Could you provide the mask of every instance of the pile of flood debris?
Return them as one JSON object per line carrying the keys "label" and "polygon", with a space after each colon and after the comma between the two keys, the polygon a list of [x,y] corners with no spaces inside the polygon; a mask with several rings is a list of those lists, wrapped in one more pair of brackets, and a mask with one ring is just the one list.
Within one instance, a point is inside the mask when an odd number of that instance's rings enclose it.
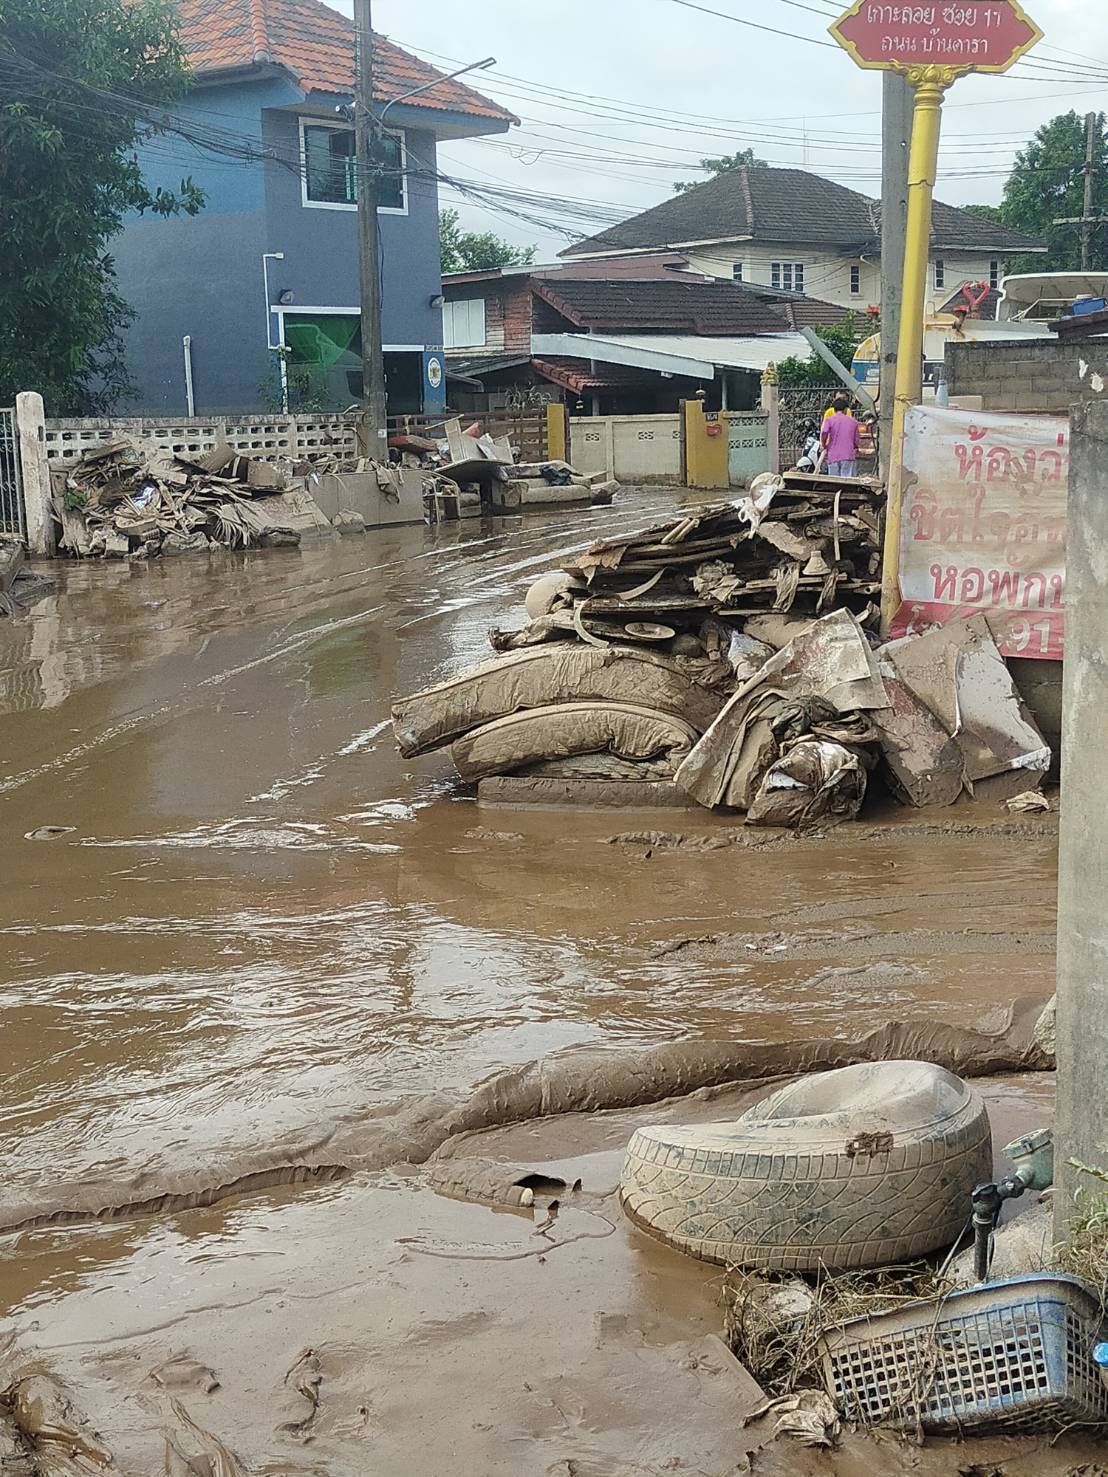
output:
{"label": "pile of flood debris", "polygon": [[882,645],[876,633],[880,579],[881,489],[793,475],[758,478],[745,499],[692,511],[628,538],[601,541],[533,585],[527,596],[528,623],[518,630],[489,633],[498,658],[396,703],[392,716],[401,754],[409,756],[448,746],[461,778],[471,782],[505,778],[564,782],[560,798],[571,799],[575,781],[643,781],[686,803],[745,812],[749,823],[805,829],[857,816],[871,776],[878,772],[898,799],[913,805],[952,804],[963,791],[1001,801],[1038,788],[1049,767],[1052,753],[1019,696],[984,615]]}
{"label": "pile of flood debris", "polygon": [[0,615],[15,617],[49,593],[54,588],[52,583],[36,574],[27,566],[25,551],[22,543],[13,538],[0,538]]}
{"label": "pile of flood debris", "polygon": [[294,485],[289,471],[277,464],[238,454],[225,443],[204,454],[165,453],[153,442],[125,436],[84,452],[78,460],[54,469],[52,494],[55,517],[61,528],[59,547],[73,557],[145,558],[227,547],[297,545],[304,526],[329,526],[308,495]]}
{"label": "pile of flood debris", "polygon": [[424,490],[425,515],[430,524],[488,513],[505,514],[556,504],[578,505],[609,504],[620,485],[602,473],[581,474],[563,460],[551,459],[538,462],[520,462],[509,437],[496,438],[482,431],[478,421],[464,428],[459,418],[443,422],[441,440],[412,432],[398,432],[389,437],[390,456],[405,467],[419,468],[425,475]]}

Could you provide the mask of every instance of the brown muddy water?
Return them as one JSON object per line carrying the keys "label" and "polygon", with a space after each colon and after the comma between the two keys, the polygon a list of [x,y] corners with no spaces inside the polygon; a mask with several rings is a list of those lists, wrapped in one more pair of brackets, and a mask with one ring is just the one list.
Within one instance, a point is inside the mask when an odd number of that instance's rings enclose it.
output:
{"label": "brown muddy water", "polygon": [[[396,1117],[411,1103],[461,1099],[489,1073],[583,1045],[630,1053],[674,1040],[854,1038],[880,1023],[914,1016],[967,1025],[1052,988],[1054,844],[1051,826],[959,808],[936,821],[886,807],[824,838],[751,846],[733,825],[699,813],[612,814],[479,809],[442,754],[401,761],[387,729],[390,699],[488,655],[487,627],[518,623],[529,580],[586,539],[668,515],[675,495],[633,493],[612,509],[388,532],[308,547],[152,563],[58,566],[58,590],[21,620],[0,622],[0,1041],[0,1230],[0,1301],[12,1339],[3,1373],[35,1363],[64,1379],[118,1466],[42,1466],[43,1471],[494,1474],[737,1470],[732,1391],[706,1336],[719,1332],[718,1277],[625,1228],[613,1198],[624,1120],[605,1117],[618,1143],[521,1125],[506,1155],[576,1165],[586,1192],[556,1223],[565,1250],[534,1241],[532,1221],[440,1199],[413,1179]],[[994,1090],[1019,1125],[1049,1117],[1049,1092],[1037,1078]],[[161,1383],[150,1371],[179,1355],[214,1370],[218,1390],[193,1371]],[[307,1163],[358,1172],[337,1182],[296,1186]],[[160,1213],[119,1218],[108,1211],[173,1194]],[[40,827],[72,827],[52,840],[26,838]]]}

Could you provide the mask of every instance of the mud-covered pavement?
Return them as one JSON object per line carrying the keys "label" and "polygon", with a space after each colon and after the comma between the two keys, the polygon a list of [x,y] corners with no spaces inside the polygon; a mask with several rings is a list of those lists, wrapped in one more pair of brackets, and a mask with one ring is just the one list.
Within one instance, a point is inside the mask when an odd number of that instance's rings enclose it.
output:
{"label": "mud-covered pavement", "polygon": [[[440,1199],[411,1177],[412,1124],[457,1105],[488,1074],[572,1047],[644,1048],[675,1040],[847,1038],[907,1016],[968,1025],[1052,989],[1054,841],[1051,818],[881,812],[819,840],[768,841],[698,812],[643,815],[482,810],[453,783],[445,756],[400,761],[386,726],[390,699],[486,655],[487,626],[513,623],[528,580],[586,537],[666,515],[677,499],[656,491],[580,515],[402,530],[291,551],[60,569],[58,593],[0,629],[0,777],[3,1078],[0,1082],[0,1288],[15,1361],[37,1360],[66,1381],[125,1473],[178,1473],[204,1446],[188,1419],[226,1444],[223,1472],[621,1473],[660,1470],[731,1472],[738,1456],[704,1352],[681,1348],[719,1330],[714,1272],[647,1243],[621,1223],[612,1192],[627,1121],[605,1116],[612,1138],[587,1143],[566,1125],[519,1125],[507,1155],[584,1163],[582,1196],[561,1210],[548,1247],[529,1220]],[[214,1370],[220,1389],[159,1383],[150,1371],[177,1354]],[[1018,1113],[1050,1113],[1034,1082],[1009,1090]],[[74,828],[50,841],[24,838],[44,825]],[[668,1401],[664,1442],[653,1428],[659,1400]],[[675,1402],[682,1379],[700,1394]]]}

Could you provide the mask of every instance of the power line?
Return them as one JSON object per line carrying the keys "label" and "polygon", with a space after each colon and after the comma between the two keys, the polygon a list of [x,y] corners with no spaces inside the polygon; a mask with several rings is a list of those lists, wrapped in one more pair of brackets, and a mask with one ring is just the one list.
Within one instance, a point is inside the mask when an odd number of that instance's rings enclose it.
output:
{"label": "power line", "polygon": [[833,50],[839,50],[835,43],[822,41],[815,38],[784,31],[745,19],[723,11],[715,10],[690,0],[668,0],[668,2],[685,8],[730,21],[746,27],[794,41],[799,41]]}

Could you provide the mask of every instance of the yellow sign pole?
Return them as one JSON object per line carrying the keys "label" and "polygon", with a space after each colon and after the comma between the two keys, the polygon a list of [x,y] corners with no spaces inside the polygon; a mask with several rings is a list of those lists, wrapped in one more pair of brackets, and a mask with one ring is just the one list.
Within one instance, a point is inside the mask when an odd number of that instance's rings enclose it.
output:
{"label": "yellow sign pole", "polygon": [[905,70],[915,95],[909,164],[908,199],[902,302],[889,461],[889,478],[884,541],[881,604],[881,631],[886,635],[900,603],[899,558],[901,515],[905,491],[903,457],[907,409],[921,401],[922,391],[924,306],[929,262],[933,190],[937,172],[943,95],[959,74],[954,67],[928,66]]}

